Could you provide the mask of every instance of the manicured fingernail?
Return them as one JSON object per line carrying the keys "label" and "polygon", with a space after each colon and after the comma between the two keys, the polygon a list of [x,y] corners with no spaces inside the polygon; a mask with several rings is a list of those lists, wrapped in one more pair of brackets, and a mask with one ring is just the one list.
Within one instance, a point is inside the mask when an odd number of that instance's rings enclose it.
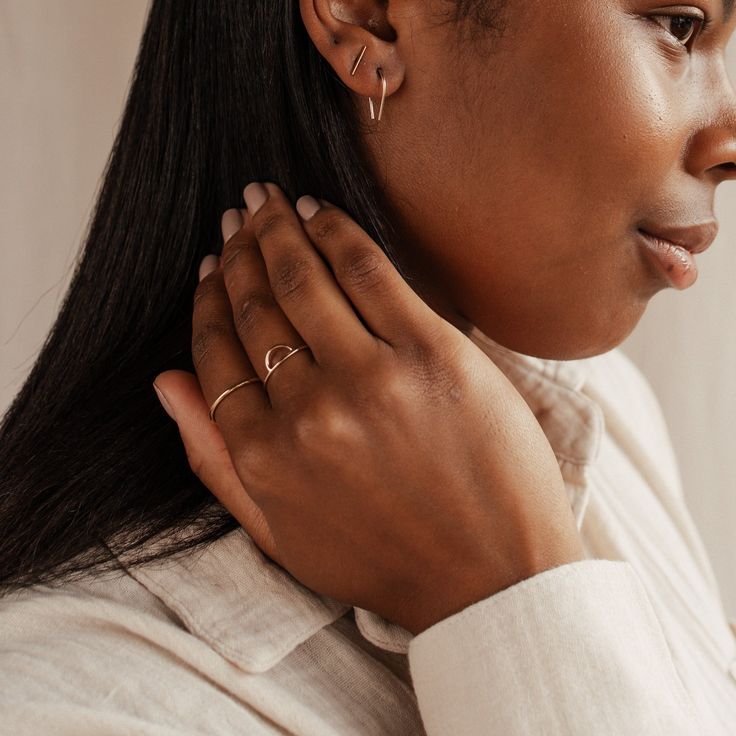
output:
{"label": "manicured fingernail", "polygon": [[171,419],[176,420],[173,410],[163,393],[156,385],[154,381],[153,387],[163,407]]}
{"label": "manicured fingernail", "polygon": [[296,208],[299,214],[305,221],[310,219],[321,207],[321,204],[313,197],[309,195],[304,195],[297,200],[296,204]]}
{"label": "manicured fingernail", "polygon": [[214,254],[209,254],[203,258],[200,264],[199,271],[199,279],[200,281],[217,268],[219,264],[219,257]]}
{"label": "manicured fingernail", "polygon": [[221,228],[224,241],[225,243],[236,234],[243,226],[243,219],[239,210],[234,208],[229,209],[223,214],[221,222]]}
{"label": "manicured fingernail", "polygon": [[243,192],[243,196],[247,207],[251,215],[254,215],[268,199],[268,191],[263,185],[258,182],[253,182],[246,186]]}

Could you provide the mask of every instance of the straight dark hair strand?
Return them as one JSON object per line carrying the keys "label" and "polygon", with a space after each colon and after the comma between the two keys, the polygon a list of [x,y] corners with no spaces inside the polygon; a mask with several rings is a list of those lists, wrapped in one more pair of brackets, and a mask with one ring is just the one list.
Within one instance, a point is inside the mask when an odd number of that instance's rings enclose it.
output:
{"label": "straight dark hair strand", "polygon": [[[345,209],[396,262],[390,244],[394,236],[381,193],[360,153],[361,132],[356,121],[353,96],[314,47],[302,24],[298,1],[226,0],[152,0],[123,113],[80,253],[60,310],[28,376],[0,422],[0,592],[73,578],[94,568],[101,573],[119,568],[115,555],[124,553],[136,565],[206,544],[239,526],[190,469],[176,425],[163,413],[151,384],[160,371],[176,368],[194,372],[191,357],[191,314],[199,261],[222,247],[218,223],[225,208],[242,206],[241,187],[253,180],[277,182],[292,200],[305,193],[324,198]],[[458,20],[490,5],[473,0],[452,1]],[[165,540],[152,554],[143,548],[155,536]]]}

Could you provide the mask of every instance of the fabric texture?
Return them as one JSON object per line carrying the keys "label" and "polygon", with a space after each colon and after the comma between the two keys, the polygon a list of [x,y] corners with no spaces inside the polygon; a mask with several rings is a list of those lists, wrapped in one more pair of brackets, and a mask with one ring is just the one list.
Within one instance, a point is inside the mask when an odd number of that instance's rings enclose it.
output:
{"label": "fabric texture", "polygon": [[471,605],[416,635],[370,612],[312,592],[267,558],[241,528],[202,549],[140,567],[53,586],[38,585],[0,598],[0,734],[95,736],[129,735],[379,735],[479,736],[648,734],[654,736],[721,736],[736,733],[736,622],[727,620],[709,560],[685,503],[678,468],[660,406],[644,376],[620,350],[577,361],[539,359],[508,350],[473,328],[468,336],[497,364],[528,402],[556,454],[587,559],[549,569]]}

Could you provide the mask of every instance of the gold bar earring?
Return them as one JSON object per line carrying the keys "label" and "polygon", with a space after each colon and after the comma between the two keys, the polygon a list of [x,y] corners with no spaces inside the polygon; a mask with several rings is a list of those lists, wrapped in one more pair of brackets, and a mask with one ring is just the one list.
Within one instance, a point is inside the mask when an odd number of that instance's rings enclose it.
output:
{"label": "gold bar earring", "polygon": [[[379,67],[377,71],[381,79],[382,85],[382,95],[378,115],[378,121],[381,120],[387,88],[387,83],[385,77],[381,68]],[[351,75],[353,77],[362,59],[367,48],[368,47],[364,45],[351,71]],[[369,107],[372,121],[376,119],[372,99],[369,95]]]}
{"label": "gold bar earring", "polygon": [[351,76],[354,76],[356,70],[362,59],[365,52],[367,48],[368,47],[364,45],[361,51],[359,56],[354,64],[354,65],[351,72]]}

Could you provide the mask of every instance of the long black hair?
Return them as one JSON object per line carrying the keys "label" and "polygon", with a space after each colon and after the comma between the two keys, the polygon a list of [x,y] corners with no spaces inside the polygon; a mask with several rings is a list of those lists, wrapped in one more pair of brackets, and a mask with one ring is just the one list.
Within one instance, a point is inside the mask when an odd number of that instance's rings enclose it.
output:
{"label": "long black hair", "polygon": [[[191,471],[175,424],[162,411],[151,384],[157,373],[176,368],[194,372],[190,354],[192,302],[200,259],[220,247],[219,220],[225,208],[242,206],[241,188],[251,180],[276,181],[293,201],[304,192],[328,199],[348,211],[391,257],[393,232],[380,191],[360,153],[360,133],[355,114],[355,99],[314,46],[302,23],[298,0],[152,0],[135,64],[127,101],[70,284],[54,324],[26,380],[0,423],[0,592],[70,578],[94,568],[103,571],[119,566],[114,554],[125,553],[129,565],[140,564],[213,541],[239,525]],[[447,22],[492,33],[500,0],[448,0]],[[170,540],[151,553],[142,547],[155,536]]]}

